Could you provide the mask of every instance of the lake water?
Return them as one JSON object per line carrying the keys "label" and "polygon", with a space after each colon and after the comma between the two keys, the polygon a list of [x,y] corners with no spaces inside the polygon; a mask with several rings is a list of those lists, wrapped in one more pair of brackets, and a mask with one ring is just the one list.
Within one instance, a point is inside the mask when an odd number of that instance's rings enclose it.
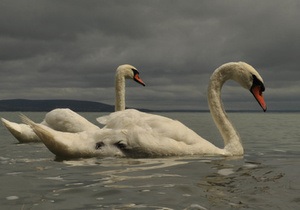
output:
{"label": "lake water", "polygon": [[[0,209],[73,209],[190,209],[273,209],[300,209],[300,113],[232,113],[228,114],[238,130],[242,138],[245,151],[245,156],[241,158],[205,157],[201,156],[143,159],[109,158],[96,158],[67,161],[56,161],[54,155],[41,143],[19,144],[4,127],[0,125],[0,173]],[[208,113],[159,113],[180,120],[207,139],[213,139],[213,143],[221,147],[223,143],[221,138]],[[18,113],[11,113],[5,112],[0,115],[10,120],[19,122]],[[37,122],[42,120],[45,113],[24,113]],[[95,118],[101,115],[101,113],[80,113],[96,124]]]}

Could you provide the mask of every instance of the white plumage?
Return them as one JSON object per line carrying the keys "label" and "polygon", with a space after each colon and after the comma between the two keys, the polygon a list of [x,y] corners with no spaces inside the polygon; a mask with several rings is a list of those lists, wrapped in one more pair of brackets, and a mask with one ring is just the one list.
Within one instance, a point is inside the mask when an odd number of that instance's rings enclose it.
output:
{"label": "white plumage", "polygon": [[216,124],[224,140],[224,148],[219,148],[203,138],[180,122],[166,117],[142,112],[132,109],[115,112],[97,119],[101,123],[105,125],[102,129],[85,131],[77,133],[73,133],[59,132],[35,123],[29,121],[29,124],[49,149],[52,152],[58,156],[65,157],[89,157],[107,155],[133,157],[174,156],[181,155],[219,155],[234,156],[243,155],[244,151],[238,133],[229,120],[224,110],[220,94],[222,86],[227,80],[231,79],[237,82],[243,87],[251,91],[265,112],[266,106],[262,94],[264,90],[263,80],[256,70],[248,64],[241,62],[225,64],[216,69],[210,79],[208,90],[208,101],[211,113]]}

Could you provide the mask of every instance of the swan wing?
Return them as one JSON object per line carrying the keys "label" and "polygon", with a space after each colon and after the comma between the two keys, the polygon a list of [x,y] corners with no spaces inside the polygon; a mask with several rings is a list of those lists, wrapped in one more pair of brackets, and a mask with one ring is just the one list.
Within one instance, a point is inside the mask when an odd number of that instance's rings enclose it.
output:
{"label": "swan wing", "polygon": [[116,129],[136,130],[137,131],[142,132],[141,130],[148,133],[151,133],[161,136],[167,137],[172,139],[177,142],[181,141],[190,144],[194,144],[204,139],[201,137],[182,123],[176,120],[171,119],[163,116],[141,112],[137,110],[131,109],[126,110],[112,113],[109,115],[104,116],[96,119],[99,122],[105,124],[105,128]]}
{"label": "swan wing", "polygon": [[55,109],[47,113],[43,122],[42,123],[54,129],[54,130],[74,133],[92,129],[99,128],[98,127],[80,115],[73,111],[69,109],[65,108],[66,109]]}

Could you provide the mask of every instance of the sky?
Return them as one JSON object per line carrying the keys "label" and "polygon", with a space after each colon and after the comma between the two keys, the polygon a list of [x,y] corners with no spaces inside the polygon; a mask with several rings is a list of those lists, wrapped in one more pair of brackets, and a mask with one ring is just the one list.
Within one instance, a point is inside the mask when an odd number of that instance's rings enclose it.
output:
{"label": "sky", "polygon": [[[0,99],[68,99],[93,101],[114,104],[114,80],[115,70],[119,65],[127,63],[136,67],[140,72],[140,76],[146,84],[146,88],[130,80],[126,82],[126,105],[130,107],[161,110],[171,109],[198,110],[208,110],[206,95],[210,76],[215,69],[226,62],[243,61],[253,66],[264,79],[266,89],[264,96],[269,110],[300,110],[300,23],[300,0],[229,0],[223,1],[181,0],[153,0],[149,1],[131,0],[87,0],[61,0],[0,0]],[[223,86],[222,97],[226,110],[257,110],[261,109],[249,91],[241,88],[233,82],[228,82]]]}

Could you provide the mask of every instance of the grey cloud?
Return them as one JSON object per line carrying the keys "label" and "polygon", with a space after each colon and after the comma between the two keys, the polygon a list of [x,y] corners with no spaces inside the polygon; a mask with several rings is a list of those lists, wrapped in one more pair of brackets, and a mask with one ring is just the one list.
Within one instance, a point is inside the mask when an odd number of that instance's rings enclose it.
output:
{"label": "grey cloud", "polygon": [[[213,70],[225,62],[243,60],[254,66],[264,78],[267,87],[265,95],[277,109],[284,97],[293,98],[293,95],[299,97],[294,90],[298,90],[300,74],[298,70],[299,60],[297,56],[300,48],[298,40],[300,29],[298,25],[300,4],[297,0],[277,1],[241,1],[237,0],[221,1],[198,1],[194,0],[182,1],[75,1],[34,1],[3,1],[0,4],[0,90],[3,98],[25,97],[34,99],[49,98],[69,98],[87,100],[103,101],[113,104],[114,72],[117,66],[124,63],[129,63],[137,67],[147,85],[144,89],[131,82],[127,82],[127,94],[128,104],[142,108],[192,108],[206,108],[206,91],[209,77]],[[247,102],[253,100],[251,94],[247,97],[242,97],[244,90],[237,89],[235,84],[229,83],[223,92],[223,100],[231,107],[240,107],[238,100],[247,109]],[[289,109],[296,109],[297,105],[292,105]],[[285,104],[282,109],[287,109]]]}

